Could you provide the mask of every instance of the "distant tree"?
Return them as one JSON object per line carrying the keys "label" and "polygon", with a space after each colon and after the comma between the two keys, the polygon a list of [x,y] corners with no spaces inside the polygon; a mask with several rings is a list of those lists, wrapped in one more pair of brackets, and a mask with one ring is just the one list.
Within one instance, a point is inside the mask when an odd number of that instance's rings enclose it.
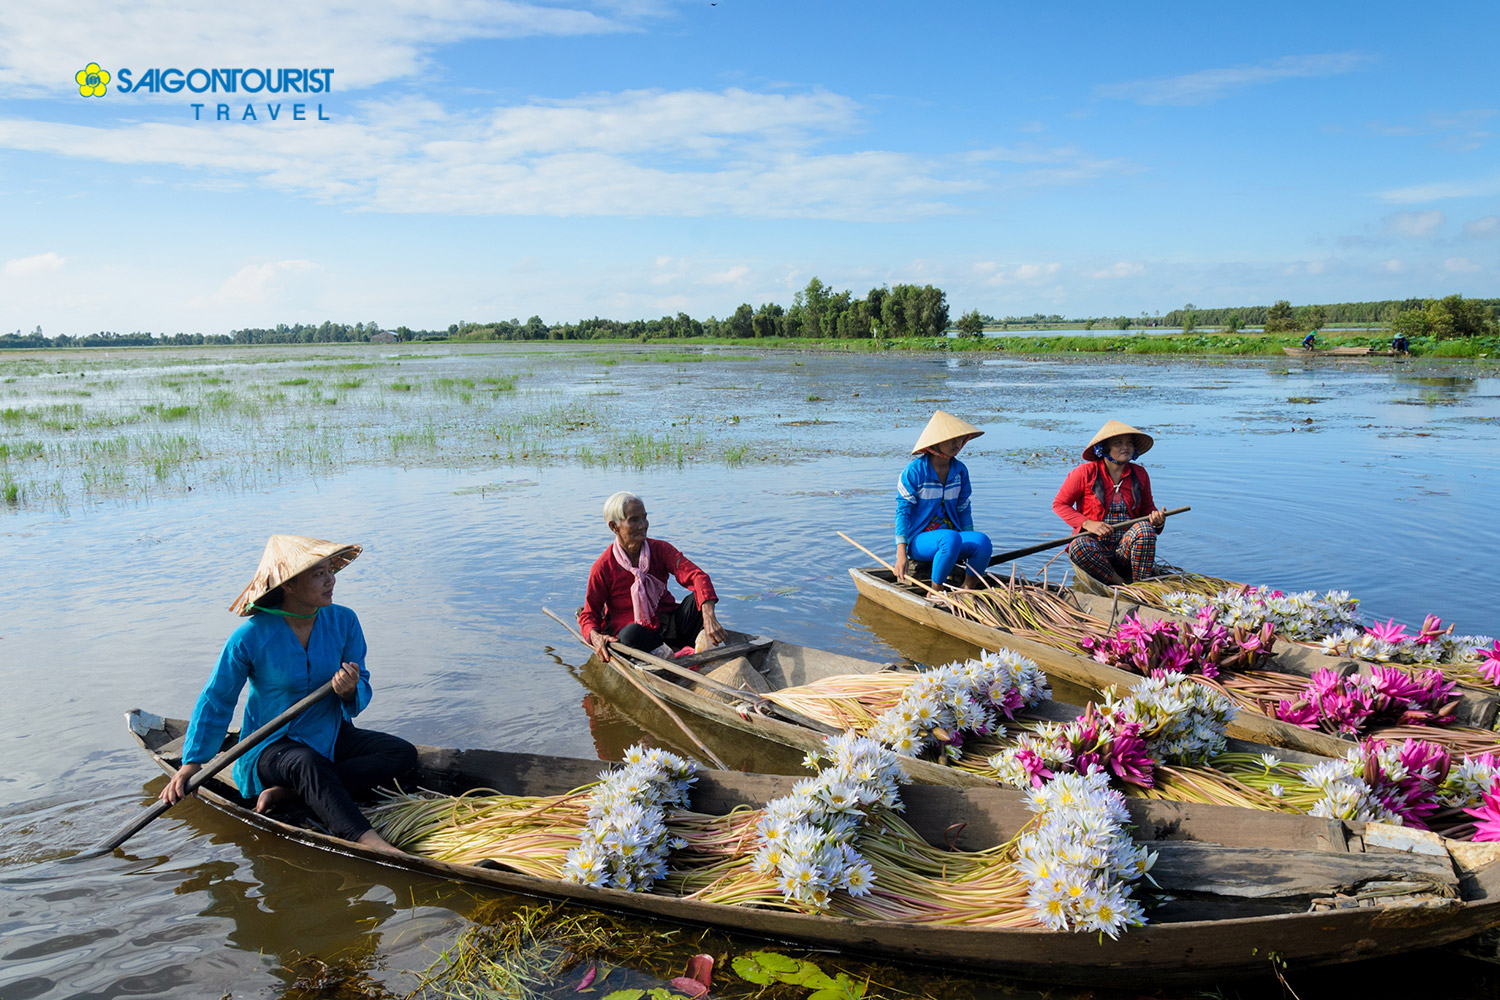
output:
{"label": "distant tree", "polygon": [[978,310],[974,309],[960,317],[956,325],[957,330],[960,335],[967,337],[982,337],[984,324]]}
{"label": "distant tree", "polygon": [[882,330],[891,337],[916,336],[939,337],[948,327],[948,311],[945,292],[930,285],[922,286],[899,284],[892,288],[882,301]]}
{"label": "distant tree", "polygon": [[1239,313],[1236,312],[1229,315],[1225,322],[1225,332],[1231,333],[1235,333],[1239,331],[1241,320]]}
{"label": "distant tree", "polygon": [[753,335],[758,338],[774,337],[782,335],[784,328],[784,312],[783,307],[776,303],[765,303],[754,313],[752,321]]}
{"label": "distant tree", "polygon": [[1411,338],[1419,336],[1431,337],[1438,340],[1480,336],[1493,336],[1499,333],[1495,317],[1481,300],[1466,299],[1456,293],[1439,300],[1427,300],[1418,308],[1409,309],[1399,314],[1392,323],[1393,328]]}
{"label": "distant tree", "polygon": [[412,341],[414,337],[413,330],[404,325],[397,328],[396,333],[399,341],[406,342]]}
{"label": "distant tree", "polygon": [[1196,328],[1196,314],[1190,305],[1184,309],[1182,316],[1182,331],[1185,333],[1193,332]]}
{"label": "distant tree", "polygon": [[1117,328],[1123,331],[1131,328],[1131,321],[1129,317],[1122,315],[1116,318],[1116,324]]}
{"label": "distant tree", "polygon": [[748,303],[742,303],[735,312],[726,322],[729,336],[735,338],[749,338],[755,335],[753,324],[753,309]]}
{"label": "distant tree", "polygon": [[526,340],[536,340],[545,339],[549,333],[546,325],[539,316],[534,315],[525,322],[522,333]]}
{"label": "distant tree", "polygon": [[1297,318],[1298,328],[1302,330],[1317,330],[1322,328],[1326,321],[1326,312],[1322,306],[1305,306],[1297,311]]}
{"label": "distant tree", "polygon": [[1271,333],[1295,331],[1299,328],[1289,300],[1279,300],[1267,310],[1264,326],[1265,332]]}

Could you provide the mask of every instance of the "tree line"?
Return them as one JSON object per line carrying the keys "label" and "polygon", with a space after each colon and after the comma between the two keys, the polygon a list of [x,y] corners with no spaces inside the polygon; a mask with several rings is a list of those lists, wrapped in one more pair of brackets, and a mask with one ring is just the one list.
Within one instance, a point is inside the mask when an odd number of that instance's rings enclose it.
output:
{"label": "tree line", "polygon": [[[1086,328],[1178,328],[1190,331],[1206,326],[1233,332],[1252,325],[1273,333],[1317,329],[1330,324],[1364,323],[1386,325],[1411,337],[1426,336],[1440,338],[1495,335],[1500,328],[1500,299],[1466,299],[1456,294],[1440,299],[1414,299],[1293,306],[1285,299],[1266,306],[1200,309],[1190,304],[1161,316],[1109,317],[1068,320],[1056,313],[997,319],[974,309],[951,324],[946,292],[932,285],[901,284],[875,287],[858,299],[849,290],[837,291],[814,276],[787,307],[770,301],[755,307],[743,302],[728,317],[699,320],[683,312],[652,319],[622,321],[597,317],[564,324],[548,324],[535,314],[523,322],[517,319],[453,323],[445,330],[413,330],[403,325],[392,332],[402,341],[438,339],[519,341],[718,338],[735,339],[804,338],[835,339],[941,337],[951,328],[963,336],[981,336],[986,329],[1031,328],[1076,324]],[[383,331],[376,322],[348,324],[325,321],[320,324],[281,324],[268,328],[243,328],[224,334],[181,333],[167,335],[102,331],[82,336],[45,336],[39,326],[31,333],[0,333],[0,348],[240,345],[363,342]]]}
{"label": "tree line", "polygon": [[512,340],[674,339],[696,337],[743,339],[774,338],[819,338],[834,339],[940,337],[950,328],[946,292],[931,285],[900,284],[875,288],[857,299],[850,290],[836,291],[816,277],[796,293],[789,307],[771,301],[756,307],[744,302],[725,318],[696,319],[683,312],[655,319],[624,321],[596,317],[569,324],[548,325],[535,315],[523,323],[516,319],[480,323],[460,322],[449,327],[449,336],[455,339]]}
{"label": "tree line", "polygon": [[1319,329],[1327,325],[1364,324],[1388,326],[1413,335],[1456,336],[1493,335],[1500,320],[1500,299],[1466,299],[1460,295],[1452,295],[1439,299],[1410,299],[1306,305],[1294,308],[1288,300],[1279,300],[1271,305],[1208,309],[1200,309],[1190,304],[1162,316],[1163,325],[1191,330],[1205,325],[1232,331],[1248,326],[1261,326],[1268,332],[1296,332]]}

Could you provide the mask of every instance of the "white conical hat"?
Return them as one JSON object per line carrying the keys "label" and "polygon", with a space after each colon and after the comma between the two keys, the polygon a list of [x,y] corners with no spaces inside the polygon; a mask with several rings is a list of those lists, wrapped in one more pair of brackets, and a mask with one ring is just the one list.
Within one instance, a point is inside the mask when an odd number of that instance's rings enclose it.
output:
{"label": "white conical hat", "polygon": [[1096,459],[1092,449],[1097,444],[1118,436],[1127,435],[1135,435],[1137,457],[1146,452],[1153,446],[1154,440],[1152,436],[1119,421],[1111,419],[1105,423],[1084,448],[1082,456],[1086,461]]}
{"label": "white conical hat", "polygon": [[325,559],[330,559],[335,573],[359,556],[362,550],[359,545],[340,544],[310,537],[281,534],[275,534],[269,538],[253,579],[230,606],[230,610],[242,616],[248,616],[254,613],[251,605],[260,601],[272,590]]}
{"label": "white conical hat", "polygon": [[943,442],[962,437],[965,441],[983,434],[984,432],[963,420],[941,410],[937,410],[929,421],[912,449],[911,453],[916,454]]}

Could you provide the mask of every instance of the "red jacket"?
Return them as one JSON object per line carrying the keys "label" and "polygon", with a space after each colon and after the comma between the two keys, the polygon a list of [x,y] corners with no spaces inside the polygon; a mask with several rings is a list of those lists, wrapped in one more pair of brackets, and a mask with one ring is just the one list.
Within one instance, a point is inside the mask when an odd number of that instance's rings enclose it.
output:
{"label": "red jacket", "polygon": [[[1076,531],[1080,530],[1085,520],[1104,521],[1114,487],[1104,469],[1105,462],[1101,459],[1082,463],[1073,469],[1064,481],[1053,502],[1053,511]],[[1148,475],[1142,467],[1133,463],[1126,466],[1119,485],[1120,493],[1132,518],[1144,516],[1156,508],[1152,494]]]}
{"label": "red jacket", "polygon": [[[635,577],[615,561],[611,545],[596,559],[589,573],[584,606],[579,610],[578,619],[586,640],[598,629],[617,636],[622,628],[635,622],[630,590]],[[683,586],[694,593],[700,607],[708,601],[718,600],[709,576],[670,544],[648,537],[651,559],[650,574],[665,583],[669,573]],[[678,607],[677,600],[665,589],[656,609],[657,621]]]}

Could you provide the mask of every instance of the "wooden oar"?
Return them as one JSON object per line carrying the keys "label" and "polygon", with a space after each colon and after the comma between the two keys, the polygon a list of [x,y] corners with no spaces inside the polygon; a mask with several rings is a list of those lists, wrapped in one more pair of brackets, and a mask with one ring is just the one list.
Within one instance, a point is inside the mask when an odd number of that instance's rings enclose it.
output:
{"label": "wooden oar", "polygon": [[[333,683],[331,679],[316,690],[202,766],[187,782],[184,797],[191,795],[207,780],[251,750],[333,691]],[[175,804],[160,800],[91,850],[74,856],[68,860],[75,861],[98,857],[111,852]]]}
{"label": "wooden oar", "polygon": [[[667,704],[647,688],[625,668],[612,659],[606,661],[617,673],[667,715],[709,761],[722,770],[731,770],[717,755],[713,753]],[[580,633],[575,630],[564,620],[548,609],[544,607],[543,612],[563,626],[586,646],[593,647]]]}
{"label": "wooden oar", "polygon": [[[1084,535],[1076,533],[1066,537],[1040,543],[1021,549],[992,556],[988,565],[992,566],[1067,544]],[[1150,520],[1148,516],[1126,520],[1109,525],[1112,530],[1125,528]],[[1170,516],[1191,510],[1190,505],[1164,511],[1164,516]]]}

